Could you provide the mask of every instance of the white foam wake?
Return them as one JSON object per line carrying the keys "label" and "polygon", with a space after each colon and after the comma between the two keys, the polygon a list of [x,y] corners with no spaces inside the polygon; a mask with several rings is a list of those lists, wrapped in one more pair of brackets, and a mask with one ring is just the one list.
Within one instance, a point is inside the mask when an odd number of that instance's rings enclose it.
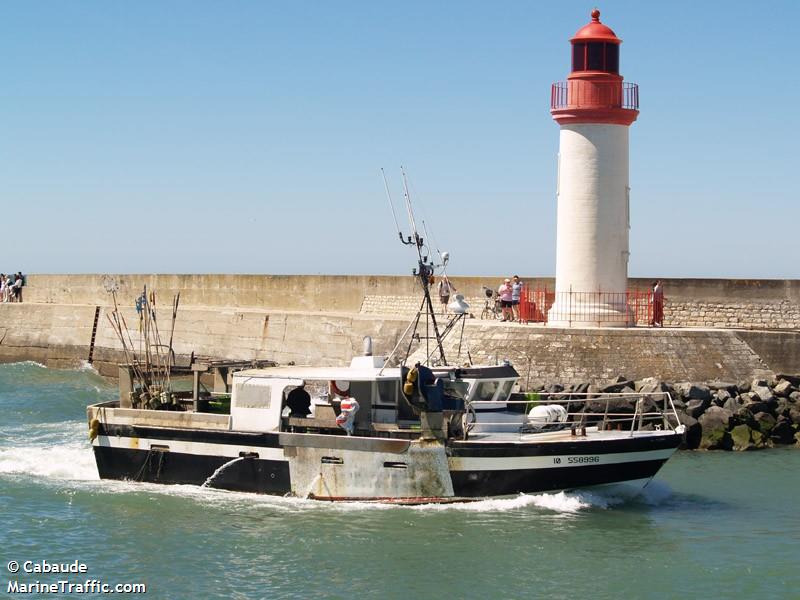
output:
{"label": "white foam wake", "polygon": [[19,426],[8,430],[8,435],[0,449],[0,474],[24,475],[39,478],[69,480],[99,480],[92,450],[88,442],[86,425],[80,422],[69,422]]}
{"label": "white foam wake", "polygon": [[47,369],[47,366],[39,362],[31,360],[25,360],[27,361],[22,361],[11,363],[7,363],[8,367],[21,366],[32,366],[43,369]]}
{"label": "white foam wake", "polygon": [[64,445],[52,446],[28,446],[0,449],[0,474],[11,474],[24,475],[40,478],[70,480],[95,480],[99,479],[92,451],[88,446]]}
{"label": "white foam wake", "polygon": [[607,508],[612,503],[607,498],[591,494],[575,492],[559,492],[557,493],[523,494],[510,498],[501,498],[481,500],[466,503],[438,504],[423,505],[412,507],[417,510],[451,510],[471,512],[501,512],[529,507],[534,507],[548,510],[559,513],[575,513],[582,510],[593,508]]}

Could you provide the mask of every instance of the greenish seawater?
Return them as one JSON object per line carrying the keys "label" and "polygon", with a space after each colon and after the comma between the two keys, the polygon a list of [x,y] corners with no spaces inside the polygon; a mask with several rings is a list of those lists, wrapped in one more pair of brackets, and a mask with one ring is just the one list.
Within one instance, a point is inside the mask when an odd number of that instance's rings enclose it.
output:
{"label": "greenish seawater", "polygon": [[[624,503],[615,498],[589,494],[545,494],[446,507],[392,507],[368,505],[334,505],[175,486],[171,487],[98,480],[86,434],[85,405],[114,397],[115,389],[91,371],[54,371],[31,363],[0,365],[0,594],[6,596],[10,579],[18,582],[99,579],[107,583],[146,583],[151,598],[697,598],[800,598],[800,450],[792,448],[751,453],[679,453],[669,462],[639,501]],[[83,561],[90,571],[85,575],[9,575],[7,562],[44,559],[52,562]]]}

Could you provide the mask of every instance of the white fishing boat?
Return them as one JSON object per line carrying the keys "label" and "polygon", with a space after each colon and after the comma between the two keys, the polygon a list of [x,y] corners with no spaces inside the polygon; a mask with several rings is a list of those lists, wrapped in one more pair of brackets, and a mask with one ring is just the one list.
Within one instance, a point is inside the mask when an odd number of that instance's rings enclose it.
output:
{"label": "white fishing boat", "polygon": [[[120,408],[118,400],[89,406],[89,419],[97,435],[92,441],[100,478],[203,485],[224,489],[332,500],[386,501],[408,503],[445,502],[507,495],[614,485],[617,492],[634,493],[648,483],[677,448],[683,431],[667,394],[632,399],[612,393],[600,398],[528,401],[508,399],[518,376],[512,366],[481,368],[385,368],[381,357],[355,357],[349,367],[276,367],[235,372],[229,414]],[[286,404],[289,394],[303,385],[311,397],[311,414],[300,416],[287,415]],[[359,403],[350,434],[342,428],[341,405],[351,398]],[[418,373],[412,397],[402,393],[410,374]],[[632,402],[634,412],[614,412],[621,400]]]}
{"label": "white fishing boat", "polygon": [[[460,298],[453,301],[453,314],[440,329],[431,301],[430,284],[436,266],[423,253],[424,243],[414,227],[414,235],[400,240],[417,248],[418,262],[414,274],[420,285],[423,301],[416,317],[389,356],[373,356],[371,340],[365,340],[365,352],[343,367],[281,366],[238,370],[229,374],[230,404],[218,403],[213,413],[199,396],[196,373],[192,399],[184,401],[165,387],[169,374],[154,385],[152,372],[135,361],[123,367],[121,399],[88,406],[90,434],[100,477],[170,484],[190,484],[232,490],[334,501],[373,501],[403,503],[457,502],[508,495],[613,486],[616,493],[635,493],[647,484],[679,446],[683,432],[669,394],[527,395],[516,393],[520,376],[511,364],[481,366],[448,364],[442,340],[463,325],[468,311]],[[397,360],[394,355],[405,339],[409,342],[404,358]]]}

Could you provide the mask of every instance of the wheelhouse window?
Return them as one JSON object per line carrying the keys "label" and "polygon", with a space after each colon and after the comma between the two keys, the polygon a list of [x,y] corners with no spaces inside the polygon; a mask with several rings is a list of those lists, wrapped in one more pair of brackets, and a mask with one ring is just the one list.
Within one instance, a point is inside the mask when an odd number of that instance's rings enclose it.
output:
{"label": "wheelhouse window", "polygon": [[390,379],[380,380],[377,382],[378,396],[378,403],[385,405],[397,405],[397,399],[398,387],[399,385],[398,380]]}
{"label": "wheelhouse window", "polygon": [[498,401],[504,401],[508,399],[510,395],[513,388],[514,382],[513,380],[509,380],[504,383],[501,391],[498,397]]}
{"label": "wheelhouse window", "polygon": [[475,394],[474,401],[488,401],[492,400],[499,387],[499,382],[495,381],[484,381],[479,384]]}

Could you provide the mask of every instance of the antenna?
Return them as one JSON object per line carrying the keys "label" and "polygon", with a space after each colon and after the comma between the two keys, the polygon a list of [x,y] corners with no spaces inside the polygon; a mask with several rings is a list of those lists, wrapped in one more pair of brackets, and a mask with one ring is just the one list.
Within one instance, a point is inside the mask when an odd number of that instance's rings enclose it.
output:
{"label": "antenna", "polygon": [[387,196],[395,225],[399,236],[402,243],[403,241],[403,235],[399,226],[393,204],[390,191],[384,169],[381,167],[381,172],[385,186]]}
{"label": "antenna", "polygon": [[[420,209],[423,217],[422,224],[425,237],[429,242],[427,246],[429,255],[433,253],[431,249],[435,250],[435,251],[442,263],[441,265],[432,265],[436,268],[443,267],[443,272],[446,272],[446,266],[447,260],[443,255],[448,254],[441,251],[439,247],[438,242],[433,234],[433,227],[429,232],[425,218],[426,215],[424,209]],[[419,199],[420,196],[414,185],[413,181],[409,176],[408,181],[409,190],[414,192],[415,196]],[[429,244],[432,240],[433,245]]]}
{"label": "antenna", "polygon": [[419,250],[422,240],[419,237],[413,213],[406,174],[402,166],[401,165],[401,170],[403,181],[405,201],[409,219],[414,235],[414,240],[416,243]]}

